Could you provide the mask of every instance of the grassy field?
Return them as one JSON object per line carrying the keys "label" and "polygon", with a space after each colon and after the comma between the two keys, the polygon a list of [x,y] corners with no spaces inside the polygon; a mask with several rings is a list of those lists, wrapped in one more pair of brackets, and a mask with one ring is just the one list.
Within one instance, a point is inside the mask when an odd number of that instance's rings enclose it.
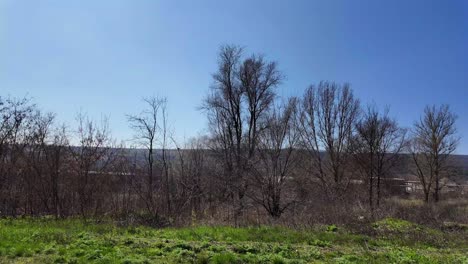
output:
{"label": "grassy field", "polygon": [[449,233],[417,225],[401,220],[387,219],[371,224],[372,236],[352,233],[336,226],[322,226],[311,229],[297,230],[278,227],[261,227],[243,228],[221,227],[206,227],[154,229],[146,227],[119,227],[109,224],[91,224],[76,220],[28,219],[0,219],[0,263],[468,263],[468,250],[467,231],[459,231],[455,233]]}

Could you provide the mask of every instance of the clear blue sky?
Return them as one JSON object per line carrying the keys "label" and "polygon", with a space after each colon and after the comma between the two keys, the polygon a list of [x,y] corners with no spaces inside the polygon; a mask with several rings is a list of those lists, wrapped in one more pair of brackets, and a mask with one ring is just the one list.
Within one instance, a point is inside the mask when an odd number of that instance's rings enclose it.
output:
{"label": "clear blue sky", "polygon": [[138,112],[141,108],[140,98],[154,94],[168,97],[170,118],[179,139],[205,132],[206,118],[197,108],[211,83],[211,75],[216,69],[216,55],[219,45],[229,43],[247,46],[247,53],[260,52],[277,61],[287,78],[278,91],[280,95],[299,94],[310,84],[323,80],[348,81],[364,103],[373,102],[380,106],[391,105],[391,113],[404,126],[409,126],[418,118],[426,104],[448,103],[459,116],[458,127],[463,139],[458,152],[468,154],[468,0],[444,0],[378,1],[374,0],[272,1],[243,0],[239,1],[208,1],[104,0],[48,1],[0,0],[0,95],[23,96],[29,94],[42,109],[57,112],[59,119],[72,124],[76,113],[82,109],[97,120],[102,115],[109,115],[114,137],[121,139],[130,138],[131,134],[126,122],[125,114]]}

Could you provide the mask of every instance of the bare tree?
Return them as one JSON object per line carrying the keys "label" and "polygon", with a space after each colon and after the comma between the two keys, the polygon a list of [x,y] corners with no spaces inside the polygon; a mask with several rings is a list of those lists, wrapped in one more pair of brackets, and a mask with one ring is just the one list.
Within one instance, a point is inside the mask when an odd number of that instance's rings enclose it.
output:
{"label": "bare tree", "polygon": [[110,136],[107,119],[102,119],[101,125],[91,120],[85,115],[81,113],[77,115],[78,127],[76,134],[78,142],[78,146],[70,146],[69,150],[71,155],[72,168],[75,176],[73,185],[76,187],[76,191],[80,213],[83,218],[87,218],[91,212],[95,215],[100,206],[100,201],[96,196],[102,186],[99,183],[98,178],[105,175],[111,160],[110,153],[110,145],[112,140]]}
{"label": "bare tree", "polygon": [[191,213],[192,220],[196,220],[202,209],[202,204],[204,197],[208,195],[205,186],[209,184],[207,177],[207,162],[208,152],[203,138],[193,138],[185,145],[184,149],[177,147],[177,157],[176,166],[174,167],[175,183],[176,190],[173,198],[174,202],[174,210],[177,215],[182,215],[185,208],[190,208],[189,212]]}
{"label": "bare tree", "polygon": [[203,107],[207,112],[214,144],[211,148],[218,153],[224,165],[224,181],[228,194],[237,200],[238,205],[234,214],[235,222],[243,212],[245,205],[245,196],[248,186],[246,177],[249,173],[258,144],[258,135],[262,128],[259,122],[266,114],[272,103],[275,96],[275,87],[281,82],[281,75],[277,69],[276,63],[265,61],[263,57],[254,55],[242,61],[242,48],[235,46],[223,46],[219,52],[218,71],[213,75],[214,83],[209,96],[205,99]]}
{"label": "bare tree", "polygon": [[432,106],[427,106],[424,111],[423,115],[419,121],[415,122],[412,133],[412,139],[410,149],[415,167],[414,173],[419,179],[423,188],[425,201],[429,203],[429,194],[433,192],[435,202],[438,202],[440,198],[440,182],[443,176],[448,176],[450,155],[454,153],[459,143],[460,138],[458,137],[455,123],[457,118],[455,114],[451,112],[448,105],[441,105],[440,107]]}
{"label": "bare tree", "polygon": [[[31,124],[25,132],[25,144],[27,144],[27,151],[24,152],[25,167],[25,171],[23,179],[26,199],[27,200],[25,206],[30,214],[34,214],[33,210],[42,207],[46,212],[51,213],[50,184],[47,180],[48,171],[45,160],[45,152],[51,132],[55,116],[54,114],[50,113],[44,115],[38,109],[31,117]],[[40,199],[41,207],[36,202],[36,197]]]}
{"label": "bare tree", "polygon": [[[165,98],[151,97],[143,99],[147,107],[138,115],[129,115],[128,120],[130,127],[134,130],[135,134],[134,136],[140,146],[143,146],[146,150],[146,174],[143,184],[136,184],[137,190],[144,202],[149,213],[156,217],[159,215],[158,201],[156,201],[155,193],[157,189],[156,171],[155,152],[158,144],[161,144],[163,149],[163,171],[166,175],[166,185],[168,188],[168,169],[166,152],[165,152],[167,137],[167,124],[166,107],[167,101]],[[168,197],[167,199],[168,207],[170,207],[170,202]],[[162,189],[160,185],[158,189]]]}
{"label": "bare tree", "polygon": [[293,171],[297,161],[296,152],[295,148],[299,138],[299,136],[294,126],[294,120],[296,112],[297,98],[291,98],[286,105],[272,109],[266,118],[266,128],[260,133],[258,153],[260,161],[255,168],[256,172],[253,180],[254,184],[257,188],[252,191],[251,197],[257,202],[263,206],[270,215],[275,218],[279,218],[286,208],[294,202],[292,190],[285,190],[288,178],[293,176]]}
{"label": "bare tree", "polygon": [[356,121],[359,113],[359,100],[354,97],[353,93],[348,84],[340,85],[333,82],[324,81],[319,83],[318,87],[312,86],[307,89],[302,100],[301,111],[297,124],[301,137],[301,145],[306,151],[311,166],[308,169],[310,174],[317,179],[325,192],[330,198],[335,198],[341,196],[346,190],[348,186],[351,170],[348,166],[350,162],[352,151],[350,147]]}
{"label": "bare tree", "polygon": [[247,157],[249,159],[253,157],[258,143],[258,135],[262,128],[259,122],[266,114],[273,102],[276,95],[274,89],[280,82],[282,77],[278,70],[275,62],[266,62],[262,56],[252,55],[250,58],[246,59],[240,67],[239,73],[240,75],[241,90],[245,93],[245,97],[247,102],[247,117],[246,115],[247,127],[246,141],[248,150]]}
{"label": "bare tree", "polygon": [[242,52],[241,48],[233,46],[223,46],[219,52],[218,71],[213,75],[214,83],[211,89],[211,94],[204,100],[203,109],[207,111],[209,125],[212,132],[213,141],[212,149],[219,154],[224,165],[224,176],[222,179],[226,193],[229,195],[234,195],[234,187],[236,179],[236,169],[240,167],[242,155],[243,126],[242,117],[242,92],[238,78],[236,78]]}
{"label": "bare tree", "polygon": [[162,154],[161,157],[162,173],[164,177],[165,185],[165,189],[166,211],[170,215],[172,211],[171,204],[171,193],[170,170],[170,165],[168,152],[169,140],[171,137],[171,132],[169,128],[168,120],[167,101],[168,100],[164,99],[161,105],[161,115],[162,123],[160,128],[161,132],[161,150]]}
{"label": "bare tree", "polygon": [[22,163],[22,158],[27,145],[25,137],[26,132],[31,124],[31,115],[33,114],[35,107],[31,102],[29,98],[15,99],[17,98],[7,98],[5,99],[0,97],[0,197],[2,205],[0,212],[5,214],[16,215],[21,202],[16,190],[22,190],[21,179],[21,174],[24,173],[24,163]]}
{"label": "bare tree", "polygon": [[363,117],[356,125],[356,134],[353,147],[355,160],[360,169],[365,176],[368,184],[368,193],[369,205],[372,211],[374,208],[374,187],[376,187],[377,194],[376,205],[379,206],[381,197],[381,185],[382,179],[397,163],[399,154],[404,148],[406,141],[406,130],[399,128],[397,122],[388,116],[388,108],[381,115],[375,107],[369,106]]}
{"label": "bare tree", "polygon": [[55,128],[51,137],[49,144],[45,145],[44,155],[49,178],[48,184],[50,184],[52,200],[52,204],[55,216],[58,218],[63,216],[63,203],[62,199],[64,195],[64,191],[66,182],[67,171],[69,166],[67,166],[69,155],[69,136],[65,124]]}

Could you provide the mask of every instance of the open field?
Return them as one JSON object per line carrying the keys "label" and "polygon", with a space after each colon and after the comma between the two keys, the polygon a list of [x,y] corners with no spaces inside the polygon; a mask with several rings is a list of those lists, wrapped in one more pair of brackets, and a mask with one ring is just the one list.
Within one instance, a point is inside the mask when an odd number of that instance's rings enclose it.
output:
{"label": "open field", "polygon": [[397,219],[385,219],[369,225],[368,235],[347,231],[343,228],[334,226],[321,226],[300,230],[296,230],[280,227],[255,227],[243,228],[199,226],[201,227],[156,229],[145,227],[120,227],[110,224],[84,223],[78,220],[26,219],[1,219],[0,224],[0,263],[468,263],[468,231],[444,232]]}

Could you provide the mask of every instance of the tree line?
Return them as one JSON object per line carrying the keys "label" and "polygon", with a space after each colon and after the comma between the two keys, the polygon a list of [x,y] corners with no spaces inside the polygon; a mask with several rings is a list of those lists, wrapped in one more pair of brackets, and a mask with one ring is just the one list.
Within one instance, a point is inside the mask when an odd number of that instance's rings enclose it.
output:
{"label": "tree line", "polygon": [[27,98],[23,99],[0,97],[0,216],[39,215],[53,215],[58,218],[79,216],[85,218],[143,219],[151,224],[159,225],[196,219],[213,219],[238,224],[255,215],[278,220],[285,212],[288,217],[318,214],[317,205],[360,203],[370,212],[378,211],[389,194],[385,187],[384,180],[391,177],[404,165],[406,170],[418,178],[423,192],[422,199],[426,202],[437,202],[441,199],[442,179],[453,175],[452,156],[460,140],[456,130],[456,116],[447,105],[427,106],[412,128],[403,128],[390,115],[389,108],[381,109],[374,105],[363,106],[348,84],[325,81],[308,87],[300,97],[280,98],[275,91],[285,78],[275,62],[257,54],[246,56],[242,48],[232,45],[220,47],[218,55],[218,67],[213,76],[213,82],[199,109],[207,117],[209,133],[182,143],[177,142],[169,125],[166,98],[152,97],[144,99],[141,113],[127,115],[128,125],[134,132],[131,148],[113,139],[106,119],[96,121],[81,113],[77,117],[76,127],[71,128],[57,122],[55,114],[43,112]]}

